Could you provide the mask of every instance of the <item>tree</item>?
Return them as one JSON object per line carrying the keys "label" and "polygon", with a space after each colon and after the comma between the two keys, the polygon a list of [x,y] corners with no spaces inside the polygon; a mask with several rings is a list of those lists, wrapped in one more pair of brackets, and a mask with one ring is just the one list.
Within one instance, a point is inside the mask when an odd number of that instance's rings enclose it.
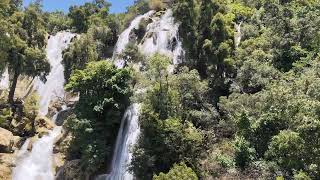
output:
{"label": "tree", "polygon": [[286,131],[281,131],[278,135],[273,137],[271,143],[270,143],[268,152],[266,153],[267,157],[271,158],[275,161],[282,167],[286,169],[286,170],[290,172],[293,170],[299,170],[303,168],[302,154],[303,150],[303,146],[304,142],[302,138],[300,137],[298,133],[291,131],[284,130]]}
{"label": "tree", "polygon": [[97,14],[101,13],[105,17],[108,15],[111,4],[107,2],[104,0],[94,0],[93,2],[89,3],[85,3],[84,5],[80,6],[72,6],[69,8],[69,12],[68,16],[70,17],[72,26],[75,27],[76,32],[81,33],[87,32],[90,26],[90,20],[91,16],[95,16]]}
{"label": "tree", "polygon": [[80,93],[80,97],[75,109],[75,114],[68,119],[67,123],[67,127],[72,133],[74,138],[70,147],[70,155],[81,159],[84,169],[89,173],[94,173],[104,164],[106,159],[110,158],[112,154],[112,147],[114,144],[120,124],[121,116],[130,103],[129,99],[132,93],[130,85],[131,75],[129,69],[117,69],[110,61],[101,61],[97,62],[91,62],[82,70],[76,70],[71,77],[69,82],[66,86],[66,90],[76,93]]}
{"label": "tree", "polygon": [[98,60],[98,56],[97,49],[95,42],[91,34],[86,34],[75,40],[63,53],[63,59],[62,64],[64,65],[65,69],[64,73],[66,81],[68,82],[70,77],[75,70],[81,70],[85,68],[86,64],[90,62],[96,61]]}
{"label": "tree", "polygon": [[188,163],[194,169],[198,169],[198,162],[197,160],[207,144],[205,137],[205,133],[215,121],[211,118],[215,116],[205,95],[208,91],[208,87],[206,81],[201,81],[199,75],[196,70],[190,70],[183,66],[176,74],[170,76],[168,72],[169,59],[158,54],[148,59],[147,71],[144,74],[148,74],[150,85],[143,100],[143,104],[140,119],[142,133],[139,142],[135,148],[132,163],[132,170],[138,178],[144,179],[148,179],[152,178],[153,174],[168,171],[173,164],[183,161]]}
{"label": "tree", "polygon": [[8,56],[7,61],[9,69],[12,72],[13,76],[10,88],[8,100],[11,105],[14,101],[14,96],[18,78],[21,74],[33,77],[38,76],[44,81],[49,72],[50,66],[45,56],[44,48],[46,44],[46,33],[45,29],[44,22],[41,16],[42,14],[39,4],[32,4],[23,12],[17,12],[10,17],[10,21],[13,25],[14,33],[10,35],[13,40],[13,44],[8,51]]}
{"label": "tree", "polygon": [[250,162],[254,159],[254,155],[255,153],[254,149],[250,147],[250,145],[248,141],[246,141],[244,137],[238,136],[235,141],[234,145],[235,149],[235,161],[237,166],[243,169],[247,166],[248,166]]}

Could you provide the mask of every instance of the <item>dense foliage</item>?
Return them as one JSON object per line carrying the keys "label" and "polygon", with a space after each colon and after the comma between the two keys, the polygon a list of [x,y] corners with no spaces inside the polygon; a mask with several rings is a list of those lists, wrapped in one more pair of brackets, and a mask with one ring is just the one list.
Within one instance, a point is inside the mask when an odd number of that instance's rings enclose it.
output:
{"label": "dense foliage", "polygon": [[100,61],[98,62],[93,62],[88,64],[84,70],[78,70],[70,77],[70,81],[66,86],[66,90],[80,94],[80,98],[75,109],[75,114],[68,119],[67,125],[67,129],[71,131],[74,137],[70,149],[70,158],[81,158],[82,163],[82,167],[88,174],[93,173],[102,168],[106,159],[110,158],[112,152],[112,148],[115,140],[120,123],[121,117],[126,108],[130,104],[129,97],[131,96],[130,79],[131,79],[130,70],[126,69],[118,69],[108,61]]}
{"label": "dense foliage", "polygon": [[[67,14],[60,12],[42,12],[40,0],[23,9],[21,0],[0,0],[0,73],[8,66],[11,77],[9,103],[13,103],[17,81],[20,76],[34,77],[39,76],[43,81],[50,70],[44,51],[48,35],[63,30],[69,30],[79,34],[63,54],[63,64],[65,68],[66,90],[81,95],[72,115],[68,119],[66,126],[73,136],[68,159],[81,159],[81,168],[88,174],[93,175],[108,166],[121,119],[126,107],[130,105],[133,89],[137,92],[132,99],[142,105],[140,119],[141,133],[138,143],[132,148],[133,158],[130,169],[138,179],[251,179],[320,179],[320,119],[319,115],[320,105],[320,0],[136,0],[134,5],[130,6],[125,13],[109,14],[110,4],[103,0],[95,0],[79,6],[71,6]],[[185,61],[169,71],[172,66],[170,58],[159,54],[147,57],[142,54],[136,42],[129,43],[124,51],[117,57],[126,61],[124,69],[117,69],[110,60],[119,35],[137,15],[146,13],[150,10],[162,11],[171,7],[176,22],[180,24],[179,33],[186,54]],[[139,41],[152,34],[145,34],[148,22],[154,21],[162,13],[155,13],[155,17],[142,21],[134,33]],[[24,115],[33,118],[37,102],[36,97],[25,100],[30,106],[24,108]],[[0,123],[5,121],[12,113],[9,107],[1,109]]]}
{"label": "dense foliage", "polygon": [[[294,0],[286,1],[251,1],[247,0],[227,1],[195,0],[193,1],[177,0],[173,6],[174,11],[177,21],[181,22],[180,34],[182,35],[184,46],[187,50],[187,66],[197,69],[202,78],[209,81],[210,95],[220,115],[218,126],[229,130],[220,134],[220,130],[214,134],[219,136],[218,141],[227,139],[234,144],[231,152],[216,156],[216,152],[220,149],[219,144],[214,144],[204,162],[208,163],[212,157],[226,156],[234,162],[222,169],[239,167],[241,176],[255,178],[275,178],[276,174],[289,178],[307,177],[314,179],[319,178],[318,159],[320,157],[318,143],[308,138],[313,137],[318,140],[317,126],[320,122],[316,112],[318,100],[316,94],[318,77],[316,73],[318,68],[319,54],[319,22],[319,1],[315,0],[299,1]],[[213,158],[218,167],[213,166],[211,162],[211,167],[203,166],[206,176],[211,175],[231,178],[232,176],[220,168],[223,164],[219,158]],[[258,175],[252,171],[259,171]]]}
{"label": "dense foliage", "polygon": [[151,179],[154,173],[165,172],[169,170],[176,162],[183,161],[189,163],[193,168],[197,168],[197,158],[200,155],[201,149],[205,149],[205,135],[212,124],[210,121],[215,115],[207,97],[208,87],[207,82],[201,81],[198,73],[194,70],[190,71],[185,67],[180,69],[176,75],[169,75],[167,70],[169,63],[169,58],[157,54],[147,60],[148,64],[146,74],[150,78],[146,80],[152,85],[148,89],[144,98],[140,120],[142,131],[139,144],[135,150],[132,170],[140,179]]}
{"label": "dense foliage", "polygon": [[192,169],[187,167],[184,163],[179,163],[181,164],[175,164],[171,170],[170,168],[170,170],[167,174],[161,173],[157,176],[156,174],[153,178],[153,180],[170,180],[174,179],[185,180],[198,180],[198,178],[194,172],[193,173]]}
{"label": "dense foliage", "polygon": [[12,105],[14,102],[14,95],[18,79],[20,75],[24,75],[34,77],[38,76],[45,81],[45,76],[49,73],[50,67],[45,55],[44,48],[46,44],[46,37],[45,22],[44,22],[41,9],[40,4],[36,3],[32,4],[23,11],[21,11],[22,1],[3,1],[0,6],[1,20],[4,25],[2,31],[1,44],[1,54],[2,70],[6,67],[8,67],[11,74],[12,74],[12,78],[8,100]]}

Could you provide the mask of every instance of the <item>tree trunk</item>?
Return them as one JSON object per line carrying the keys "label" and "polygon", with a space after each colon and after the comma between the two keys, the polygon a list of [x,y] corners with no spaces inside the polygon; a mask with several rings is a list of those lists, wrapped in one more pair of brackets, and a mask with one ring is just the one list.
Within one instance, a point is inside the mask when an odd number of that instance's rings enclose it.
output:
{"label": "tree trunk", "polygon": [[9,102],[12,106],[14,103],[14,96],[15,92],[18,79],[18,78],[20,74],[18,69],[16,69],[14,73],[13,79],[12,81],[12,85],[11,83],[8,99],[8,104]]}

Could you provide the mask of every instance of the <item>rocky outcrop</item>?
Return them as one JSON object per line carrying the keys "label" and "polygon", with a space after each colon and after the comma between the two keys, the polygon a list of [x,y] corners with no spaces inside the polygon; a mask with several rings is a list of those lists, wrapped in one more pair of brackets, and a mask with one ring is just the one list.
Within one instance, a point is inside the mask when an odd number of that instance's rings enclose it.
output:
{"label": "rocky outcrop", "polygon": [[49,130],[53,130],[54,126],[53,122],[49,119],[45,117],[37,117],[35,120],[34,124],[35,130],[35,132],[39,135],[37,136],[42,137],[43,135],[47,135],[49,132]]}
{"label": "rocky outcrop", "polygon": [[55,122],[57,126],[62,126],[67,118],[71,115],[73,114],[73,113],[72,109],[68,109],[64,110],[58,113],[57,117],[56,118],[56,122]]}
{"label": "rocky outcrop", "polygon": [[12,132],[9,131],[5,129],[1,128],[0,129],[0,153],[8,153],[12,152],[13,147],[15,142],[14,137],[12,133]]}
{"label": "rocky outcrop", "polygon": [[82,179],[86,176],[85,175],[81,169],[81,163],[80,159],[75,160],[67,161],[63,167],[58,171],[56,178],[56,180],[71,180]]}
{"label": "rocky outcrop", "polygon": [[11,174],[12,176],[12,169],[15,165],[14,166],[16,158],[15,154],[6,154],[0,153],[0,179],[3,180],[8,180],[12,179]]}

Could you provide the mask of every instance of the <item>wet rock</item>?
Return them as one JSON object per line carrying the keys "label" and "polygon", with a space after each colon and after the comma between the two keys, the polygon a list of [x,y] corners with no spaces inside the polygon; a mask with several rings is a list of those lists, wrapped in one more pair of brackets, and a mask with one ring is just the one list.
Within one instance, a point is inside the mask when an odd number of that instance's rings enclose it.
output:
{"label": "wet rock", "polygon": [[48,130],[53,130],[54,126],[53,122],[49,119],[45,117],[37,117],[35,120],[34,125],[37,133],[39,129],[44,128]]}
{"label": "wet rock", "polygon": [[0,129],[0,153],[7,153],[12,152],[12,148],[14,145],[14,137],[12,133],[12,132],[9,131],[5,129],[1,128]]}
{"label": "wet rock", "polygon": [[63,107],[64,103],[62,100],[57,100],[52,102],[51,102],[48,109],[48,116],[51,117],[58,112],[62,110],[62,105]]}
{"label": "wet rock", "polygon": [[62,126],[64,122],[67,118],[68,117],[73,113],[72,110],[73,109],[68,109],[63,111],[62,111],[57,115],[56,122],[55,122],[57,126]]}
{"label": "wet rock", "polygon": [[45,117],[37,117],[35,120],[34,125],[36,134],[38,134],[39,138],[44,137],[42,136],[48,135],[50,130],[53,130],[54,127],[54,123],[49,119]]}
{"label": "wet rock", "polygon": [[65,155],[64,155],[61,153],[57,153],[53,155],[54,168],[56,171],[57,173],[60,168],[61,170],[61,166],[62,168],[65,162]]}

